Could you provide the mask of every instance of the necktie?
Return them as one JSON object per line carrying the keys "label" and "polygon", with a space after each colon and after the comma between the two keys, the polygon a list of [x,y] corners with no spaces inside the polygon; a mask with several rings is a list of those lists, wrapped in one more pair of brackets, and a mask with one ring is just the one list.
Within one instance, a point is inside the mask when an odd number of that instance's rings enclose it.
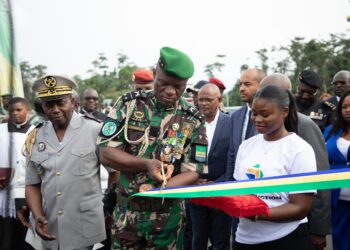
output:
{"label": "necktie", "polygon": [[245,140],[249,138],[250,137],[249,135],[253,125],[253,123],[251,119],[251,116],[252,112],[253,111],[249,110],[248,115],[248,122],[246,131],[245,136],[244,140],[245,138]]}

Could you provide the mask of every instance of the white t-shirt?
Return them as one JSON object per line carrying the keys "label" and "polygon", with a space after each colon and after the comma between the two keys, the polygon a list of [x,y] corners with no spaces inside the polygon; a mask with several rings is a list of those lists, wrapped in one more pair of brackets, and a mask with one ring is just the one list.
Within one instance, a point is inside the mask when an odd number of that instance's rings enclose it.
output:
{"label": "white t-shirt", "polygon": [[[266,141],[261,133],[252,137],[242,143],[239,148],[235,165],[234,178],[237,180],[243,180],[285,175],[316,171],[316,163],[315,154],[311,146],[297,135],[293,133],[277,141]],[[279,239],[289,234],[297,228],[299,224],[307,222],[307,218],[293,221],[280,223],[265,221],[258,221],[254,222],[245,218],[240,218],[236,235],[236,241],[245,244],[256,244]],[[283,205],[289,202],[289,192],[283,192],[281,193],[274,193],[258,195],[270,208]],[[292,192],[295,193],[307,193],[305,192]],[[314,190],[306,192],[316,192]]]}

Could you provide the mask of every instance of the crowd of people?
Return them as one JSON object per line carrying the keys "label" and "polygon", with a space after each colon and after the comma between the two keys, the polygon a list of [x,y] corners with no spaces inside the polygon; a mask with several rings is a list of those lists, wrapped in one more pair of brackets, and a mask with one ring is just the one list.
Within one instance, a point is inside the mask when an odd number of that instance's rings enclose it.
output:
{"label": "crowd of people", "polygon": [[[191,88],[187,88],[187,83],[194,73],[194,64],[188,55],[174,48],[166,47],[160,49],[160,56],[155,70],[141,69],[133,73],[132,92],[124,93],[109,110],[101,107],[99,93],[93,88],[85,88],[81,100],[76,90],[76,83],[63,75],[46,75],[33,82],[33,90],[38,94],[35,103],[31,104],[25,99],[7,94],[2,95],[0,135],[0,249],[184,249],[189,250],[220,249],[324,249],[327,243],[326,236],[332,235],[333,250],[350,250],[350,188],[258,194],[257,197],[266,203],[270,214],[241,218],[231,217],[222,211],[192,203],[187,199],[154,198],[136,197],[132,195],[149,189],[245,180],[342,168],[349,167],[350,137],[350,71],[342,70],[335,72],[332,82],[334,96],[321,95],[322,79],[314,70],[306,69],[299,74],[296,93],[292,94],[292,83],[286,75],[276,73],[269,75],[255,67],[242,72],[239,83],[240,99],[246,104],[229,116],[222,102],[225,84],[216,77],[200,81]],[[192,96],[193,103],[189,103],[183,96],[185,91]],[[34,105],[35,113],[29,109]]]}

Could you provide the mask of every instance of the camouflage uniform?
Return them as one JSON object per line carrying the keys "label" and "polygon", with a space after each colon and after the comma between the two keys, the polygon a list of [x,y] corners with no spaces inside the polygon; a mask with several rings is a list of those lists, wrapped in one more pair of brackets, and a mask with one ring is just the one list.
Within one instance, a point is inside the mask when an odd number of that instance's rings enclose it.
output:
{"label": "camouflage uniform", "polygon": [[[207,172],[206,157],[207,143],[203,116],[182,97],[174,107],[164,107],[154,96],[154,92],[141,90],[125,94],[118,100],[101,130],[99,141],[102,146],[117,147],[132,155],[150,159],[157,159],[166,163],[171,163],[175,166],[173,176],[183,171],[196,171],[202,173]],[[146,172],[131,173],[121,171],[118,189],[118,205],[115,211],[115,224],[112,233],[115,237],[113,249],[181,249],[184,225],[184,206],[182,199],[162,199],[137,197],[129,198],[132,194],[137,193],[141,184],[147,183],[159,187],[158,183],[149,178]],[[127,132],[127,139],[125,135],[125,128]],[[137,141],[137,143],[130,143],[130,141]]]}

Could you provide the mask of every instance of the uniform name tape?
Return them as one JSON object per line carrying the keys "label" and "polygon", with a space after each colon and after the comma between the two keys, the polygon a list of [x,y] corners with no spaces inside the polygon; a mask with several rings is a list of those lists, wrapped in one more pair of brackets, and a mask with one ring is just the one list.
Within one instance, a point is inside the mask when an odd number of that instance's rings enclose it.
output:
{"label": "uniform name tape", "polygon": [[306,173],[263,178],[253,180],[235,181],[201,185],[191,186],[175,187],[160,189],[154,189],[144,192],[135,194],[134,196],[153,197],[176,198],[187,198],[208,197],[225,196],[268,193],[301,191],[314,190],[330,189],[350,187],[350,168],[340,169]]}

